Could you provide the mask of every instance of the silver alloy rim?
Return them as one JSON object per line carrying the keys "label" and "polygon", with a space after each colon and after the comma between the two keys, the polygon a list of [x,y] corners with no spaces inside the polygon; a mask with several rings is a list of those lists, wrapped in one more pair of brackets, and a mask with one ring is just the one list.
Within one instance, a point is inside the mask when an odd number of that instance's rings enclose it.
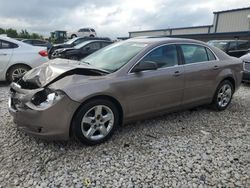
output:
{"label": "silver alloy rim", "polygon": [[12,80],[14,80],[19,78],[23,76],[27,71],[26,69],[22,68],[18,68],[14,70],[12,74]]}
{"label": "silver alloy rim", "polygon": [[81,125],[81,129],[83,134],[87,139],[92,140],[99,140],[105,137],[106,137],[113,127],[114,123],[114,115],[111,109],[108,107],[104,105],[98,105],[93,107],[85,113],[83,119],[82,117]]}
{"label": "silver alloy rim", "polygon": [[230,85],[228,84],[224,84],[226,85],[223,85],[220,89],[218,93],[217,100],[218,103],[220,107],[226,107],[229,103],[231,99],[232,95],[232,89]]}

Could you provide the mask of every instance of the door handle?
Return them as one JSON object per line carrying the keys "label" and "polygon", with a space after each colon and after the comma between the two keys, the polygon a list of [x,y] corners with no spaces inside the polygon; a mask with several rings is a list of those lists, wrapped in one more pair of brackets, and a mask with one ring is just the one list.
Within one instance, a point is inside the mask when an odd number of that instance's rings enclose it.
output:
{"label": "door handle", "polygon": [[175,71],[173,76],[177,77],[181,75],[180,71]]}
{"label": "door handle", "polygon": [[218,70],[219,68],[218,64],[217,66],[216,64],[213,68],[213,70]]}

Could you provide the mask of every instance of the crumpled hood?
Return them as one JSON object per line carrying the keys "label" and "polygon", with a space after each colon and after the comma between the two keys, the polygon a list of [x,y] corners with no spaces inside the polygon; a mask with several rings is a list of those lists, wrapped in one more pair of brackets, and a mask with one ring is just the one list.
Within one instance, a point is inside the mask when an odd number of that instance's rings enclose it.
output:
{"label": "crumpled hood", "polygon": [[25,82],[31,83],[38,86],[39,87],[43,87],[47,85],[58,77],[70,71],[82,69],[89,70],[97,70],[102,71],[93,66],[76,61],[64,59],[53,59],[55,60],[51,60],[44,64],[29,71],[23,76],[22,80]]}

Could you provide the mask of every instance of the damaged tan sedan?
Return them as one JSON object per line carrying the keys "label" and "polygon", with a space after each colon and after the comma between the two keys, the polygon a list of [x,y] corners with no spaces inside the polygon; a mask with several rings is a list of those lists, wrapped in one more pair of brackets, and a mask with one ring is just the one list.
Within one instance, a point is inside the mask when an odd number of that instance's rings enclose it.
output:
{"label": "damaged tan sedan", "polygon": [[119,125],[140,119],[147,118],[169,112],[205,104],[212,104],[218,110],[225,110],[230,103],[233,94],[238,88],[242,80],[243,66],[241,60],[231,57],[220,50],[198,41],[185,39],[163,38],[154,38],[147,37],[126,40],[106,47],[80,61],[57,59],[51,61],[26,73],[18,82],[11,84],[9,106],[9,110],[19,128],[26,132],[43,138],[62,139],[67,139],[74,136],[85,144],[92,145],[100,143],[108,139]]}

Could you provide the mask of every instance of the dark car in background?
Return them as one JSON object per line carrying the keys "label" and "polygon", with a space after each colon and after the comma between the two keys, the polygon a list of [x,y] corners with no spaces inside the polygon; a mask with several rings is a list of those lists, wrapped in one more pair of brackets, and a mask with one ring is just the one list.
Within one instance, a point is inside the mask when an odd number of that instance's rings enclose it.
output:
{"label": "dark car in background", "polygon": [[246,40],[211,40],[213,41],[209,41],[208,44],[216,47],[227,53],[228,55],[236,57],[240,57],[244,55],[249,52],[250,48],[250,41]]}
{"label": "dark car in background", "polygon": [[76,37],[72,39],[67,41],[67,42],[60,44],[53,45],[48,52],[48,56],[50,59],[55,50],[63,48],[72,48],[77,45],[85,41],[94,40],[100,40],[111,41],[111,39],[107,37],[93,37],[95,38],[91,37]]}
{"label": "dark car in background", "polygon": [[44,40],[34,39],[25,39],[21,41],[32,45],[35,46],[47,47],[47,49],[50,49],[52,46],[53,45],[49,42]]}
{"label": "dark car in background", "polygon": [[94,40],[90,41],[86,41],[79,44],[72,48],[66,48],[58,49],[54,51],[51,58],[62,58],[75,60],[79,60],[85,57],[102,48],[112,43],[111,41],[99,40]]}
{"label": "dark car in background", "polygon": [[245,55],[241,57],[240,57],[243,61],[244,62],[244,66],[242,67],[244,67],[243,80],[245,82],[250,82],[250,53],[249,53]]}

